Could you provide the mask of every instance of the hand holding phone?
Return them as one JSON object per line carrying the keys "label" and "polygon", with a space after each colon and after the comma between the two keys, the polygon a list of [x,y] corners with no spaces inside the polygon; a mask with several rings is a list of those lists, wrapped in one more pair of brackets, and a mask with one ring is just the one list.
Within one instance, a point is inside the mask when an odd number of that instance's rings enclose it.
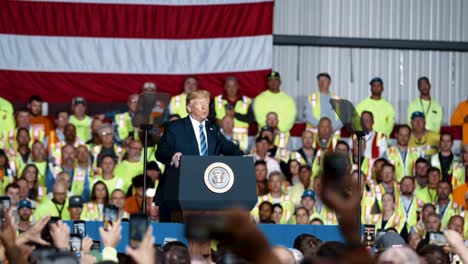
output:
{"label": "hand holding phone", "polygon": [[105,247],[109,247],[116,248],[118,244],[121,239],[122,235],[122,226],[119,221],[117,221],[113,223],[113,224],[110,228],[106,230],[103,226],[99,229],[99,233],[101,238],[101,242],[102,242],[104,249]]}
{"label": "hand holding phone", "polygon": [[130,217],[130,243],[131,247],[136,248],[138,248],[140,244],[144,237],[149,225],[149,220],[147,215],[141,214],[132,214]]}
{"label": "hand holding phone", "polygon": [[108,230],[113,224],[114,223],[118,220],[118,216],[119,210],[116,206],[112,205],[106,205],[104,208],[104,221],[103,226],[104,224],[104,229]]}
{"label": "hand holding phone", "polygon": [[74,233],[70,235],[70,251],[76,254],[80,252],[81,252],[82,248],[82,238],[80,234],[79,234]]}
{"label": "hand holding phone", "polygon": [[364,225],[364,245],[370,247],[371,247],[374,245],[376,232],[375,225]]}
{"label": "hand holding phone", "polygon": [[11,198],[8,196],[0,196],[0,226],[4,222],[6,215],[4,215],[5,208],[6,209],[12,208],[11,207]]}
{"label": "hand holding phone", "polygon": [[44,228],[41,233],[41,238],[45,241],[51,244],[53,244],[52,237],[50,232],[51,228],[50,228],[52,224],[56,223],[61,219],[58,217],[51,217],[50,219]]}

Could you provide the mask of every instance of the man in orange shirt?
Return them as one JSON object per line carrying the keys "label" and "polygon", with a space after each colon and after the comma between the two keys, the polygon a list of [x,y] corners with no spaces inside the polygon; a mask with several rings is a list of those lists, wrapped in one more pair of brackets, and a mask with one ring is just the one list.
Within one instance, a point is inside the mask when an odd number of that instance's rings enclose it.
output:
{"label": "man in orange shirt", "polygon": [[[130,214],[139,213],[141,212],[143,197],[144,192],[143,185],[144,176],[142,175],[138,175],[132,179],[132,184],[133,188],[128,190],[133,190],[133,195],[129,197],[125,200],[125,204],[123,209]],[[154,184],[151,178],[147,177],[147,189],[149,188],[153,188]],[[146,197],[146,199],[147,205],[152,203],[152,197]],[[147,208],[148,210],[148,205]]]}
{"label": "man in orange shirt", "polygon": [[459,163],[454,166],[452,185],[453,185],[454,180],[458,180],[457,181],[462,183],[453,191],[453,200],[454,202],[464,206],[465,209],[468,209],[465,199],[466,192],[468,191],[468,145],[465,145],[463,151],[463,155],[462,153],[463,158],[462,162]]}
{"label": "man in orange shirt", "polygon": [[33,95],[29,98],[27,106],[32,116],[30,120],[31,124],[33,128],[43,130],[45,135],[49,135],[49,133],[53,128],[53,126],[51,120],[45,116],[42,115],[42,106],[43,100],[40,96],[36,95]]}
{"label": "man in orange shirt", "polygon": [[457,108],[454,112],[451,118],[451,125],[454,126],[462,126],[463,135],[462,138],[462,144],[464,145],[468,144],[468,99],[459,104]]}

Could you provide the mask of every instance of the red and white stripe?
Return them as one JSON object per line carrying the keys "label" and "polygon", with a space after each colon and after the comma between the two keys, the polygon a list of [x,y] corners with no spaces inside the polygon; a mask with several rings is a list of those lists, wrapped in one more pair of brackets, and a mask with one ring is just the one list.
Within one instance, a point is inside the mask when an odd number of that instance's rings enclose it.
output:
{"label": "red and white stripe", "polygon": [[173,94],[181,93],[183,79],[189,75],[198,75],[202,88],[217,94],[222,93],[222,79],[232,74],[240,79],[242,93],[252,97],[264,89],[264,76],[272,67],[272,35],[273,1],[243,0],[134,0],[130,1],[116,0],[69,0],[64,1],[0,1],[0,95],[14,101],[23,101],[33,94],[39,94],[51,102],[68,102],[71,97],[79,95],[96,102],[125,101],[129,94],[138,92],[143,82],[152,81],[158,85],[158,89]]}

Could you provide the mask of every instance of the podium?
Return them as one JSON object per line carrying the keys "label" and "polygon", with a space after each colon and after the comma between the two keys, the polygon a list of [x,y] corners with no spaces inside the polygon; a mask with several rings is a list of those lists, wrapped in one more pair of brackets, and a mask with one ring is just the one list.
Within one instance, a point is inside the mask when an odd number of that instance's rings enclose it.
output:
{"label": "podium", "polygon": [[[164,196],[164,201],[171,211],[171,220],[185,223],[189,215],[222,215],[223,210],[236,207],[251,211],[257,202],[256,181],[254,165],[254,161],[252,157],[233,156],[182,156],[180,162],[180,168],[171,168],[167,176]],[[210,241],[189,241],[188,249],[191,255],[211,255]]]}
{"label": "podium", "polygon": [[220,211],[231,208],[236,207],[244,208],[249,211],[257,204],[256,182],[254,164],[253,158],[244,156],[182,156],[180,162],[180,168],[174,169],[166,180],[166,190],[164,194],[164,199],[166,203],[172,211],[177,210],[194,212],[195,211]]}

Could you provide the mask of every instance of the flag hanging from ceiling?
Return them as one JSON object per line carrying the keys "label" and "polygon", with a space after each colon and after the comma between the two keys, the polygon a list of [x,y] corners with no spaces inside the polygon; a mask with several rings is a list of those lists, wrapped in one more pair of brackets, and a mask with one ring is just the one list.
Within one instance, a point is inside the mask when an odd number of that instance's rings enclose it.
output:
{"label": "flag hanging from ceiling", "polygon": [[177,94],[183,90],[183,79],[188,76],[197,75],[202,89],[208,90],[214,95],[222,93],[222,80],[229,75],[240,79],[241,93],[253,97],[265,88],[264,76],[272,68],[272,56],[273,0],[88,0],[50,0],[46,1],[0,1],[0,96],[15,102],[24,102],[32,94],[40,95],[50,102],[69,102],[73,96],[83,96],[93,102],[108,102],[125,101],[131,93],[139,92],[143,82],[150,81],[156,83],[159,91]]}

